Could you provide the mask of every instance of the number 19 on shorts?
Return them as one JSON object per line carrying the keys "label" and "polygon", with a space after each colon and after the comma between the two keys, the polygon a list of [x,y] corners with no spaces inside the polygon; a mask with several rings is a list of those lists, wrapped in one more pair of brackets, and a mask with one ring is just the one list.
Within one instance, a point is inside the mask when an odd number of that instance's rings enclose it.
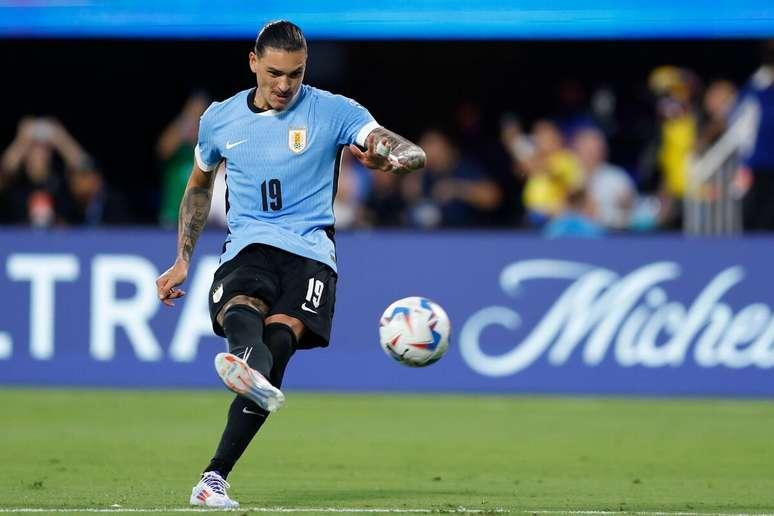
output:
{"label": "number 19 on shorts", "polygon": [[324,286],[323,282],[314,278],[309,278],[308,283],[308,287],[306,295],[306,300],[312,303],[315,309],[320,306],[321,298],[323,292]]}

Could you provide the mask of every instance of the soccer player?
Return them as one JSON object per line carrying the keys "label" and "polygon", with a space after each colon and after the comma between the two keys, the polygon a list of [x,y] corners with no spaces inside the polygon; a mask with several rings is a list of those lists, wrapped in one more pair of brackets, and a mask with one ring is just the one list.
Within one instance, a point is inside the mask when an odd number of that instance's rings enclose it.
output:
{"label": "soccer player", "polygon": [[280,389],[286,366],[296,350],[328,346],[334,307],[337,273],[333,229],[333,208],[339,163],[345,147],[368,168],[401,174],[424,167],[425,155],[420,147],[378,125],[368,111],[355,101],[302,84],[307,60],[307,44],[300,28],[285,20],[264,25],[248,58],[258,85],[210,106],[201,117],[193,169],[181,202],[176,261],[155,281],[160,301],[169,306],[186,293],[178,287],[185,281],[195,244],[205,224],[210,204],[215,169],[224,160],[227,174],[227,210],[228,232],[210,293],[209,305],[214,332],[227,339],[229,352],[216,355],[215,368],[227,387],[237,394],[229,410],[225,429],[215,454],[191,494],[190,504],[224,508],[238,507],[238,503],[228,497],[226,478],[268,415],[282,406],[285,398]]}

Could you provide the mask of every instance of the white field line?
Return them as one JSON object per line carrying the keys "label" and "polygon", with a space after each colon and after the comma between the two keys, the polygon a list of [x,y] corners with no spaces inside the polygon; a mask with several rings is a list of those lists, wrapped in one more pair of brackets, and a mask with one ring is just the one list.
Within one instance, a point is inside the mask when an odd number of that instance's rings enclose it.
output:
{"label": "white field line", "polygon": [[540,515],[566,514],[580,516],[634,515],[635,516],[774,516],[774,513],[765,513],[761,512],[743,513],[710,512],[680,511],[630,511],[626,510],[616,511],[590,510],[520,510],[514,512],[518,513]]}
{"label": "white field line", "polygon": [[472,514],[493,513],[509,513],[531,515],[555,515],[566,514],[578,516],[610,516],[614,515],[655,516],[774,516],[774,513],[765,513],[755,512],[751,513],[663,511],[615,511],[593,510],[557,510],[547,509],[525,510],[511,510],[496,508],[489,509],[443,508],[428,509],[418,508],[344,508],[328,507],[314,508],[300,507],[296,508],[288,507],[241,507],[233,510],[187,507],[189,508],[133,508],[112,507],[108,508],[57,508],[53,509],[43,508],[0,508],[0,513],[150,513],[157,512],[180,513],[229,512],[294,513],[448,513]]}
{"label": "white field line", "polygon": [[297,508],[281,507],[241,507],[233,509],[220,509],[191,507],[185,508],[131,508],[112,507],[108,508],[70,508],[66,509],[60,508],[49,509],[39,508],[0,508],[0,513],[148,513],[159,512],[182,513],[236,512],[243,513],[252,512],[275,513],[416,513],[450,513],[469,514],[492,513],[507,513],[511,511],[496,508],[490,509],[467,509],[463,507],[451,508],[424,509],[420,508],[337,508],[333,507],[313,508],[301,507]]}
{"label": "white field line", "polygon": [[764,513],[760,512],[748,513],[699,512],[693,512],[677,511],[673,512],[665,511],[629,511],[625,510],[617,511],[587,510],[524,510],[522,511],[514,511],[518,513],[543,515],[564,514],[583,516],[596,516],[619,515],[650,516],[774,516],[774,513]]}
{"label": "white field line", "polygon": [[25,508],[12,509],[6,508],[0,508],[0,513],[141,513],[167,512],[172,513],[198,513],[221,512],[237,512],[241,514],[251,512],[276,513],[415,513],[457,513],[461,514],[500,513],[506,513],[511,511],[500,509],[485,510],[475,509],[424,509],[372,508],[298,508],[276,507],[243,507],[232,509],[193,508],[83,508],[61,509]]}

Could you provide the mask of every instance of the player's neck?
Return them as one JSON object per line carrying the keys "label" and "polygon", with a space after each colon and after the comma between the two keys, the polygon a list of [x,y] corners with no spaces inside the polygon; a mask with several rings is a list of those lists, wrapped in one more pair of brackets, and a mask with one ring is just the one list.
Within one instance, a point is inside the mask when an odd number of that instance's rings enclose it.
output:
{"label": "player's neck", "polygon": [[257,94],[257,90],[253,90],[256,92],[253,95],[252,104],[255,109],[259,112],[267,111],[273,109],[264,99]]}
{"label": "player's neck", "polygon": [[249,93],[247,99],[247,105],[249,109],[255,113],[262,113],[267,111],[272,110],[271,106],[264,107],[259,104],[260,102],[264,102],[266,101],[259,96],[258,88],[254,87]]}
{"label": "player's neck", "polygon": [[[261,113],[269,111],[276,111],[264,98],[260,96],[259,89],[255,86],[249,93],[247,99],[247,104],[250,110],[256,113]],[[285,111],[295,104],[301,92],[301,88],[299,88],[293,96],[289,103],[281,110]]]}

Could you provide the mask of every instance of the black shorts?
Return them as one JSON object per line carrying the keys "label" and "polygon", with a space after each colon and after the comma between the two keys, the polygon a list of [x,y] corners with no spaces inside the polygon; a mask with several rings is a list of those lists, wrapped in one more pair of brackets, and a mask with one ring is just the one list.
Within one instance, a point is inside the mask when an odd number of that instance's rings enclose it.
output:
{"label": "black shorts", "polygon": [[269,313],[264,315],[284,314],[298,319],[307,327],[297,348],[328,347],[334,310],[337,275],[329,266],[315,260],[297,255],[272,246],[261,244],[251,244],[242,250],[232,259],[220,265],[215,274],[209,297],[209,307],[213,330],[217,335],[225,337],[222,326],[217,322],[217,315],[228,300],[239,294],[261,299],[269,306]]}

